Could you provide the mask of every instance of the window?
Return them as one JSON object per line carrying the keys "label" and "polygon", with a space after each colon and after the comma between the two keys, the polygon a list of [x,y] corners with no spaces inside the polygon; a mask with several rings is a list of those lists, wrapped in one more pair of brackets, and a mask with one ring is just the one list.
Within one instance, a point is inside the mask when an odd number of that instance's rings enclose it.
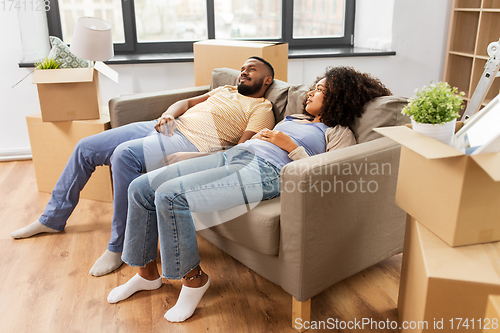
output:
{"label": "window", "polygon": [[95,16],[106,20],[112,24],[116,54],[126,54],[192,52],[192,43],[199,40],[213,39],[263,40],[289,43],[290,48],[316,48],[352,45],[354,25],[355,0],[51,0],[52,10],[48,11],[49,34],[62,38],[66,42],[70,44],[76,21],[81,16]]}

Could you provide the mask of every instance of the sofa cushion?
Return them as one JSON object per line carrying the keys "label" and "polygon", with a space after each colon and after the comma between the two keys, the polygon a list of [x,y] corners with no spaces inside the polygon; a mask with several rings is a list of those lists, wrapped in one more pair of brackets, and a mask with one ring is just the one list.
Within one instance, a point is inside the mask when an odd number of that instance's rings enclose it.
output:
{"label": "sofa cushion", "polygon": [[218,87],[228,85],[235,86],[237,85],[237,81],[240,71],[232,69],[226,68],[217,68],[212,71],[212,82],[210,87],[210,91]]}
{"label": "sofa cushion", "polygon": [[401,110],[407,103],[407,98],[394,96],[384,96],[376,98],[365,106],[365,110],[362,116],[356,119],[352,127],[357,143],[361,143],[373,140],[382,137],[382,135],[372,130],[374,128],[388,126],[399,126],[410,122],[410,118],[408,116],[401,114]]}
{"label": "sofa cushion", "polygon": [[286,116],[294,114],[301,114],[303,111],[303,102],[306,97],[309,90],[309,87],[305,85],[292,85],[288,91],[288,102],[282,117],[283,118]]}
{"label": "sofa cushion", "polygon": [[280,231],[280,198],[278,197],[273,199],[260,202],[258,205],[246,213],[227,222],[212,227],[211,230],[224,237],[261,253],[274,256],[278,255]]}
{"label": "sofa cushion", "polygon": [[273,111],[275,118],[277,124],[280,121],[284,118],[284,112],[287,102],[288,91],[290,87],[290,84],[280,80],[275,79],[271,86],[270,86],[266,92],[265,97],[272,103],[273,107]]}

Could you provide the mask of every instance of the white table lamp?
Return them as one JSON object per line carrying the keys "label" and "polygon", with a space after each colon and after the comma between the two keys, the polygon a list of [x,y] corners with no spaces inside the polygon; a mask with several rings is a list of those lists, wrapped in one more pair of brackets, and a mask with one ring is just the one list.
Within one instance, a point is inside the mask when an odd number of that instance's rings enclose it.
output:
{"label": "white table lamp", "polygon": [[70,47],[71,52],[80,58],[92,61],[105,61],[110,59],[114,56],[111,27],[111,24],[104,20],[93,17],[80,17],[77,21]]}

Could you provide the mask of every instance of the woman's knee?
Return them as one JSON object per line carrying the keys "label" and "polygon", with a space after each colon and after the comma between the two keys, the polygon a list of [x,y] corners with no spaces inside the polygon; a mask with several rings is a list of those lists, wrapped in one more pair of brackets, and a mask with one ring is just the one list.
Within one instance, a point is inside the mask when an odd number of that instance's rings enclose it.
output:
{"label": "woman's knee", "polygon": [[128,193],[129,203],[131,200],[136,201],[140,201],[147,200],[151,206],[154,202],[155,191],[151,188],[149,180],[147,174],[138,177],[132,181],[129,185],[128,189]]}
{"label": "woman's knee", "polygon": [[164,183],[156,189],[155,194],[155,205],[158,207],[162,207],[166,208],[174,206],[189,206],[185,195],[183,192],[177,179],[173,179]]}

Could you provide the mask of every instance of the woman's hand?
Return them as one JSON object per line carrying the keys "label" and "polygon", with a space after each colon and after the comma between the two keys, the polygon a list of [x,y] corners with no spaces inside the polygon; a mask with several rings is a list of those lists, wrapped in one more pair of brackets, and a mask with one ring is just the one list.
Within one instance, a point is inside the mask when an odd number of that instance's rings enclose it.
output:
{"label": "woman's hand", "polygon": [[254,139],[258,139],[269,142],[274,144],[280,148],[290,153],[298,147],[298,146],[289,136],[282,132],[275,130],[263,129],[251,138]]}
{"label": "woman's hand", "polygon": [[164,114],[159,119],[158,117],[157,123],[155,126],[156,131],[164,135],[172,136],[174,133],[176,126],[175,119],[173,116]]}

